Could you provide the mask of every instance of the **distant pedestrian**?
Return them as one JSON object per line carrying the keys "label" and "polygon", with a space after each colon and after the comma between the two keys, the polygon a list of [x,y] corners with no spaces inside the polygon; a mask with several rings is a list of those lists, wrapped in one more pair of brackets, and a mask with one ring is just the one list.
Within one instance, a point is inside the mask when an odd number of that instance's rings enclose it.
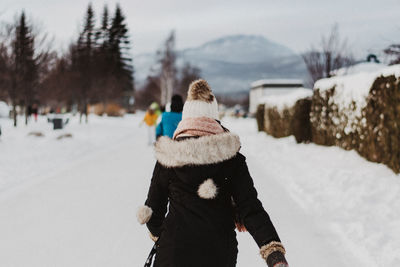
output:
{"label": "distant pedestrian", "polygon": [[153,102],[150,106],[151,109],[153,109],[157,116],[160,116],[162,113],[161,109],[157,102]]}
{"label": "distant pedestrian", "polygon": [[37,122],[38,114],[38,105],[36,104],[35,103],[32,107],[32,113],[34,117],[35,122]]}
{"label": "distant pedestrian", "polygon": [[30,104],[27,108],[27,114],[26,114],[28,119],[30,119],[30,118],[32,114],[32,107]]}
{"label": "distant pedestrian", "polygon": [[171,100],[171,111],[162,113],[161,122],[157,125],[156,132],[156,138],[160,137],[161,136],[166,136],[173,139],[173,135],[178,125],[182,118],[183,101],[181,96],[179,95],[174,95]]}
{"label": "distant pedestrian", "polygon": [[155,109],[156,106],[155,105],[151,105],[147,110],[144,117],[142,122],[143,122],[147,125],[148,131],[148,145],[152,145],[155,141],[155,128],[159,115],[158,115],[156,110]]}
{"label": "distant pedestrian", "polygon": [[146,266],[150,266],[152,255],[156,254],[154,266],[159,267],[173,266],[186,267],[235,267],[238,252],[235,225],[239,225],[239,231],[243,231],[245,227],[259,246],[259,252],[269,267],[287,267],[284,248],[274,226],[259,200],[243,154],[239,152],[241,145],[239,137],[223,127],[218,120],[218,107],[216,99],[206,81],[198,80],[190,85],[187,100],[183,108],[182,120],[175,131],[173,139],[162,137],[155,143],[155,155],[157,160],[144,206],[139,209],[137,215],[139,222],[147,225],[151,238],[156,242],[151,252]]}

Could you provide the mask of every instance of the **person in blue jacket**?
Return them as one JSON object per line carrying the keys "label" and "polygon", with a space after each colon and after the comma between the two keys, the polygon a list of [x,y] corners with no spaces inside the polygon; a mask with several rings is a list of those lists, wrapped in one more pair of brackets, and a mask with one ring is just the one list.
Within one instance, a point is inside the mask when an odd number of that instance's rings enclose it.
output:
{"label": "person in blue jacket", "polygon": [[179,123],[182,119],[182,115],[183,103],[182,97],[179,95],[174,95],[171,99],[171,111],[169,112],[164,112],[162,115],[161,122],[157,125],[156,132],[156,136],[157,138],[161,136],[167,136],[171,138],[173,138],[174,133]]}

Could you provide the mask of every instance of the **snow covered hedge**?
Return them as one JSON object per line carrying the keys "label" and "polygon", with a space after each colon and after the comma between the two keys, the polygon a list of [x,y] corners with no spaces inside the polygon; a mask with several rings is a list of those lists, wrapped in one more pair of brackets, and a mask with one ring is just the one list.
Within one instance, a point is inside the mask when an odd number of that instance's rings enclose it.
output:
{"label": "snow covered hedge", "polygon": [[258,128],[258,131],[264,131],[264,116],[265,104],[259,104],[257,107],[256,116],[257,124]]}
{"label": "snow covered hedge", "polygon": [[312,141],[321,145],[335,145],[348,150],[355,149],[362,156],[371,161],[383,163],[393,169],[396,173],[400,173],[400,65],[394,65],[373,73],[362,73],[319,80],[314,87],[310,116],[312,132]]}
{"label": "snow covered hedge", "polygon": [[258,106],[257,115],[257,119],[259,131],[264,131],[273,136],[279,138],[294,135],[298,143],[299,142],[311,141],[311,132],[309,115],[311,104],[311,97],[312,91],[309,89],[302,88],[300,89],[294,89],[291,93],[279,95],[268,96],[259,102],[263,103]]}

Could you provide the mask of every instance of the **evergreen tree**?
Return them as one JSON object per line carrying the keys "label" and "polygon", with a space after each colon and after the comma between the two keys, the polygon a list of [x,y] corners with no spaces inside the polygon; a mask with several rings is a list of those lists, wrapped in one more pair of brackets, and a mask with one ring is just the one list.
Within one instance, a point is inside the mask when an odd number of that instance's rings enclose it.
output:
{"label": "evergreen tree", "polygon": [[50,66],[54,53],[51,52],[49,47],[43,47],[46,43],[46,35],[40,36],[40,32],[33,33],[33,23],[28,23],[24,11],[18,17],[14,24],[5,24],[2,30],[0,45],[0,82],[6,94],[12,105],[13,113],[14,126],[17,126],[17,106],[21,107],[25,114],[25,123],[28,124],[29,108],[34,104],[38,104],[38,96],[41,84]]}
{"label": "evergreen tree", "polygon": [[8,95],[8,92],[11,85],[10,80],[10,57],[9,53],[8,48],[5,42],[0,42],[0,100],[6,100]]}
{"label": "evergreen tree", "polygon": [[112,61],[110,45],[110,21],[108,7],[105,5],[103,9],[103,12],[101,20],[101,24],[96,34],[97,44],[98,42],[98,48],[96,51],[95,59],[96,63],[95,65],[96,69],[96,78],[95,85],[96,91],[95,93],[96,97],[95,101],[102,102],[105,108],[107,102],[116,97],[112,94],[114,93],[115,81],[112,76],[112,67],[110,63]]}
{"label": "evergreen tree", "polygon": [[103,10],[101,21],[101,25],[96,34],[96,38],[98,43],[99,43],[101,48],[107,47],[109,42],[109,30],[110,32],[109,25],[110,27],[109,18],[109,13],[108,6],[106,5],[104,5]]}
{"label": "evergreen tree", "polygon": [[12,90],[10,96],[12,100],[14,117],[14,127],[17,123],[16,112],[15,106],[19,104],[24,107],[25,113],[25,124],[28,123],[29,108],[33,103],[35,95],[35,89],[37,78],[37,66],[34,57],[34,37],[32,33],[32,29],[27,25],[25,14],[26,13],[22,12],[15,30],[15,38],[13,42],[12,53],[13,61]]}
{"label": "evergreen tree", "polygon": [[111,61],[110,61],[112,68],[111,72],[114,77],[115,84],[114,93],[115,96],[124,96],[124,104],[127,105],[130,97],[133,97],[134,89],[133,71],[132,60],[129,51],[130,44],[127,26],[125,22],[125,18],[119,5],[117,5],[112,22],[110,27],[109,36],[109,41]]}
{"label": "evergreen tree", "polygon": [[95,20],[94,13],[91,5],[89,3],[85,17],[85,21],[83,29],[79,36],[77,46],[77,52],[75,60],[75,64],[77,69],[80,73],[79,82],[79,98],[80,122],[84,114],[85,116],[86,124],[88,121],[88,112],[87,108],[89,103],[93,87],[94,65],[95,67],[94,57],[96,45]]}

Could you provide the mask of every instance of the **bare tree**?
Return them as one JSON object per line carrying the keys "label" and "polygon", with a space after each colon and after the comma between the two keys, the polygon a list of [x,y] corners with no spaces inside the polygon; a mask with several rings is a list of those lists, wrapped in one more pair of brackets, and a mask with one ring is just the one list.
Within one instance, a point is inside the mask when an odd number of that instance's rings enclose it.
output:
{"label": "bare tree", "polygon": [[147,109],[148,106],[153,102],[160,102],[160,97],[161,93],[159,83],[159,77],[149,75],[146,80],[145,84],[140,89],[135,91],[135,107],[141,109]]}
{"label": "bare tree", "polygon": [[334,24],[330,32],[327,36],[322,36],[321,41],[318,48],[312,47],[309,51],[305,52],[302,56],[305,63],[311,79],[313,85],[317,80],[323,78],[330,77],[334,74],[332,72],[337,69],[350,66],[354,63],[353,57],[348,47],[346,40],[342,40],[339,34],[338,25]]}
{"label": "bare tree", "polygon": [[188,62],[186,62],[180,72],[181,73],[178,85],[176,89],[176,93],[180,94],[185,101],[187,93],[190,83],[193,81],[200,78],[201,74],[201,70],[198,67],[194,66]]}
{"label": "bare tree", "polygon": [[17,105],[24,109],[25,116],[25,124],[28,124],[28,109],[34,102],[38,102],[37,96],[40,84],[48,67],[49,62],[51,58],[50,45],[47,41],[47,36],[41,34],[42,32],[26,19],[25,13],[21,11],[21,14],[13,24],[4,24],[1,31],[0,60],[1,75],[0,81],[7,94],[8,98],[11,103],[13,111],[14,126],[17,126]]}
{"label": "bare tree", "polygon": [[390,63],[391,65],[396,64],[400,64],[400,44],[393,44],[384,50],[385,54],[386,54],[393,58],[392,59]]}
{"label": "bare tree", "polygon": [[172,31],[166,41],[162,50],[158,52],[160,57],[159,61],[161,66],[160,85],[161,92],[160,103],[164,107],[171,99],[176,82],[176,77],[177,73],[176,66],[175,61],[176,63],[175,39],[175,33],[176,32]]}
{"label": "bare tree", "polygon": [[14,123],[14,126],[17,126],[17,106],[19,103],[20,96],[20,92],[18,90],[17,83],[15,58],[13,55],[13,41],[15,26],[10,24],[3,24],[1,31],[1,39],[0,62],[0,85],[6,95],[12,106],[12,111]]}

